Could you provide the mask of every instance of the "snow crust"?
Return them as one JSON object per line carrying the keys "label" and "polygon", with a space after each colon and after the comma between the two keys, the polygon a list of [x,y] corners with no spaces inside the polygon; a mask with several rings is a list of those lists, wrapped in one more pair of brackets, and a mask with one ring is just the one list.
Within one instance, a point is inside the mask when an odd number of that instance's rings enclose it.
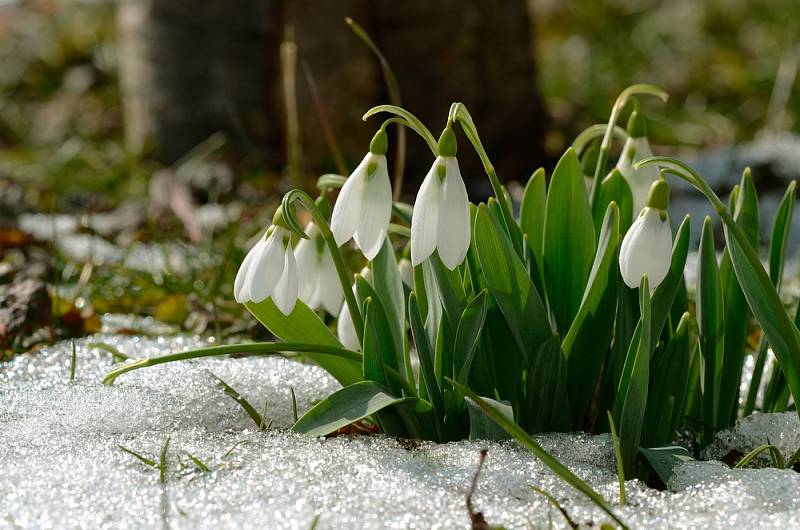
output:
{"label": "snow crust", "polygon": [[[529,486],[534,485],[554,495],[577,523],[595,529],[608,518],[515,443],[468,441],[438,445],[377,437],[344,436],[323,440],[288,432],[292,419],[290,387],[296,392],[300,414],[339,385],[322,370],[314,366],[276,357],[210,359],[161,365],[121,376],[111,388],[99,383],[111,365],[110,354],[86,346],[89,341],[103,341],[134,357],[153,356],[210,344],[196,337],[101,335],[77,341],[77,381],[69,383],[71,344],[64,342],[0,366],[0,528],[308,528],[319,514],[319,528],[469,528],[464,496],[483,447],[490,450],[473,502],[491,525],[522,528],[568,528],[561,514]],[[608,499],[631,528],[787,528],[800,526],[800,474],[770,469],[731,470],[719,462],[698,462],[681,465],[665,493],[651,489],[638,480],[627,481],[628,504],[620,507],[610,437],[579,434],[550,434],[537,437],[540,443]],[[761,416],[742,424],[737,436],[721,443],[762,444],[763,435],[747,434],[753,429],[767,429],[772,443],[785,443],[787,452],[799,443],[797,418]],[[269,432],[258,432],[241,408],[215,386],[211,372],[226,381],[259,409],[268,402],[267,417],[275,422]],[[161,485],[158,472],[117,448],[121,445],[155,461],[169,435],[167,482]],[[131,327],[121,318],[105,319],[108,325]],[[203,462],[211,472],[199,471],[189,455]]]}

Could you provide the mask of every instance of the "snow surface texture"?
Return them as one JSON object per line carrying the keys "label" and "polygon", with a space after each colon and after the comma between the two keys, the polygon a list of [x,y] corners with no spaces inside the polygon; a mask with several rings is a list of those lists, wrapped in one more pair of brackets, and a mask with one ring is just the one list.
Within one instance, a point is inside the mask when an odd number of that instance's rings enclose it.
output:
{"label": "snow surface texture", "polygon": [[[295,388],[300,413],[339,386],[319,368],[280,358],[212,359],[161,365],[122,375],[112,388],[98,382],[111,365],[110,354],[86,347],[88,340],[78,340],[76,382],[69,384],[70,343],[62,343],[0,366],[0,528],[308,528],[319,513],[319,528],[469,528],[463,498],[483,447],[490,450],[473,502],[491,524],[515,528],[567,528],[563,517],[529,486],[534,485],[553,494],[579,524],[596,528],[607,518],[517,444],[468,441],[446,444],[414,443],[383,437],[338,437],[322,441],[286,431],[292,420],[290,388]],[[670,485],[674,492],[658,492],[633,479],[627,483],[628,505],[614,507],[631,528],[787,528],[800,526],[800,474],[769,469],[733,470],[713,461],[681,465]],[[612,446],[607,436],[553,434],[538,437],[539,442],[613,503],[618,501]],[[152,356],[209,344],[200,338],[117,336],[106,334],[89,339],[109,343],[130,356]],[[273,430],[258,433],[244,411],[214,385],[210,372],[222,378],[260,409],[266,400]],[[170,439],[166,484],[160,485],[159,472],[118,449],[119,444],[155,461],[168,435]],[[774,443],[784,439],[788,448],[797,441],[798,422],[781,415],[776,423],[763,423]],[[739,433],[730,443],[759,445],[762,437]],[[193,465],[190,454],[210,468],[208,475]],[[108,318],[105,324],[132,327],[124,319]],[[153,330],[154,323],[146,320],[139,323]]]}

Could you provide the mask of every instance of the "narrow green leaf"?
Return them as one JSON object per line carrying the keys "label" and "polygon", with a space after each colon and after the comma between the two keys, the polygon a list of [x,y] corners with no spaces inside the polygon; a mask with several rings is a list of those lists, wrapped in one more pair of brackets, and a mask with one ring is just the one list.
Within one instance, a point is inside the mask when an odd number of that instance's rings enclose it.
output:
{"label": "narrow green leaf", "polygon": [[427,395],[430,399],[439,421],[443,420],[445,413],[444,403],[441,392],[441,382],[436,379],[434,367],[434,353],[428,340],[427,334],[424,328],[417,301],[416,295],[413,291],[409,297],[409,319],[417,354],[420,362],[421,384],[425,385]]}
{"label": "narrow green leaf", "polygon": [[468,380],[473,357],[478,344],[478,340],[484,325],[486,314],[488,293],[484,290],[479,293],[472,299],[464,310],[458,326],[454,348],[454,367],[453,374],[457,374],[457,380],[466,384]]}
{"label": "narrow green leaf", "polygon": [[[470,426],[469,440],[506,440],[512,437],[504,430],[471,398],[467,397],[465,400],[467,404]],[[488,398],[484,397],[482,399],[489,403],[499,411],[510,421],[514,422],[514,414],[511,405]]]}
{"label": "narrow green leaf", "polygon": [[651,338],[650,334],[651,324],[651,308],[650,291],[647,277],[644,276],[639,289],[641,314],[638,340],[635,349],[632,344],[628,354],[619,387],[617,398],[618,402],[616,420],[619,427],[620,446],[622,451],[624,469],[635,469],[636,459],[640,442],[648,395]]}
{"label": "narrow green leaf", "polygon": [[[796,191],[796,184],[793,180],[788,187],[780,204],[773,223],[769,256],[769,273],[771,281],[779,292],[782,281],[788,237],[793,215],[793,210]],[[768,344],[766,338],[762,335],[755,363],[754,370],[743,412],[744,416],[750,415],[755,408],[758,391],[760,387],[767,358]]]}
{"label": "narrow green leaf", "polygon": [[605,213],[608,207],[612,202],[616,203],[619,210],[619,233],[624,236],[634,219],[632,191],[628,182],[617,169],[613,169],[609,174],[602,182],[600,188],[597,205],[595,208],[596,215],[594,222],[596,229],[600,231]]}
{"label": "narrow green leaf", "polygon": [[[329,346],[342,346],[336,337],[315,312],[306,306],[301,300],[297,300],[294,310],[288,317],[282,314],[280,310],[276,307],[271,298],[268,298],[257,304],[250,302],[246,304],[247,309],[272,333],[281,340],[287,342],[299,342],[319,344]],[[308,358],[331,374],[340,384],[347,385],[363,379],[361,364],[357,362],[337,357],[322,355],[311,352],[305,354]]]}
{"label": "narrow green leaf", "polygon": [[521,260],[515,253],[507,236],[494,219],[485,205],[479,205],[475,226],[475,245],[478,251],[479,260],[489,291],[497,302],[514,338],[523,354],[527,356],[552,335],[546,310]]}
{"label": "narrow green leaf", "polygon": [[703,361],[702,387],[704,436],[704,443],[710,443],[713,438],[714,428],[720,426],[720,421],[727,423],[727,417],[723,419],[718,418],[719,396],[722,375],[724,348],[724,335],[725,329],[722,285],[714,245],[711,219],[706,217],[703,227],[698,260],[696,313],[697,317],[699,346]]}
{"label": "narrow green leaf", "polygon": [[686,448],[678,446],[666,446],[654,448],[640,448],[640,452],[645,458],[664,484],[668,485],[669,481],[673,474],[675,468],[684,463],[693,461],[695,460]]}
{"label": "narrow green leaf", "polygon": [[682,317],[666,348],[656,350],[652,360],[648,403],[642,444],[646,447],[660,446],[670,442],[678,421],[681,416],[688,389],[689,374],[691,355],[689,330],[690,316],[687,311]]}
{"label": "narrow green leaf", "polygon": [[616,462],[619,487],[620,501],[622,505],[626,504],[625,475],[624,466],[622,456],[622,452],[613,417],[610,411],[607,411],[607,416],[609,424],[612,441],[614,448]]}
{"label": "narrow green leaf", "polygon": [[520,225],[522,231],[527,238],[529,246],[537,263],[538,269],[542,271],[542,261],[546,199],[546,176],[543,168],[539,168],[533,174],[526,185],[520,209]]}
{"label": "narrow green leaf", "polygon": [[527,389],[525,402],[531,405],[525,410],[520,410],[520,414],[527,413],[527,421],[524,425],[528,432],[535,433],[550,431],[568,431],[571,426],[572,411],[571,404],[572,397],[568,392],[567,365],[558,337],[554,335],[540,346],[534,355],[530,356],[530,363],[527,373]]}
{"label": "narrow green leaf", "polygon": [[481,408],[490,417],[525,448],[531,452],[558,476],[570,485],[585,495],[624,529],[629,529],[624,523],[611,509],[603,497],[588,484],[578,477],[548,452],[533,438],[520,427],[512,421],[500,410],[479,396],[466,386],[449,379],[449,382]]}
{"label": "narrow green leaf", "polygon": [[[739,388],[744,360],[750,312],[747,302],[733,270],[728,249],[725,250],[720,266],[720,275],[723,287],[724,311],[724,339],[722,369],[720,380],[716,428],[720,429],[732,424],[738,412]],[[753,248],[759,248],[759,215],[758,198],[749,170],[745,170],[736,198],[734,214],[735,221],[741,228]]]}
{"label": "narrow green leaf", "polygon": [[421,411],[431,408],[429,404],[413,397],[401,398],[391,395],[384,386],[372,381],[363,381],[342,388],[321,401],[304,414],[293,426],[292,430],[314,436],[325,436],[352,423],[363,419],[391,406],[406,403],[418,406]]}
{"label": "narrow green leaf", "polygon": [[680,289],[685,284],[684,273],[686,261],[688,254],[690,239],[690,217],[686,215],[677,232],[673,245],[671,263],[667,276],[652,294],[652,320],[651,335],[652,339],[651,352],[655,347],[670,314],[670,310]]}
{"label": "narrow green leaf", "polygon": [[393,247],[390,238],[387,236],[379,253],[372,262],[373,282],[374,289],[381,302],[394,340],[395,349],[398,353],[403,351],[403,338],[405,334],[405,297],[402,280]]}
{"label": "narrow green leaf", "polygon": [[159,464],[155,461],[146,457],[145,457],[138,453],[121,445],[116,446],[122,451],[132,456],[138,460],[145,465],[156,468]]}
{"label": "narrow green leaf", "polygon": [[744,468],[756,457],[763,452],[769,451],[774,467],[778,469],[785,469],[785,465],[783,457],[780,451],[776,446],[769,444],[764,444],[754,449],[742,458],[733,468],[736,469]]}
{"label": "narrow green leaf", "polygon": [[543,261],[545,284],[548,299],[558,331],[562,334],[566,333],[579,309],[595,252],[595,232],[583,170],[575,152],[570,147],[559,161],[552,175],[548,191],[545,218],[543,250]]}
{"label": "narrow green leaf", "polygon": [[589,277],[581,306],[563,342],[563,349],[567,360],[569,392],[575,424],[578,427],[585,414],[595,390],[596,385],[612,335],[617,298],[619,272],[618,259],[619,225],[619,211],[613,201],[608,207],[601,227],[596,256]]}

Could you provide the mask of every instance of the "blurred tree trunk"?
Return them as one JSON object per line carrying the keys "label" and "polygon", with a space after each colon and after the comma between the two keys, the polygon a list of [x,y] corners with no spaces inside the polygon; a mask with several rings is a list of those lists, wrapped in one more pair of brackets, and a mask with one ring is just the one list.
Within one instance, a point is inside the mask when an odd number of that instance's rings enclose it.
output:
{"label": "blurred tree trunk", "polygon": [[272,159],[281,152],[280,129],[275,128],[270,117],[274,114],[278,103],[278,48],[281,32],[281,14],[278,0],[121,0],[117,11],[119,34],[119,69],[127,136],[130,146],[138,150],[152,140],[158,158],[167,163],[175,161],[193,147],[216,131],[223,130],[248,153],[262,152]]}
{"label": "blurred tree trunk", "polygon": [[[536,90],[527,0],[496,2],[489,0],[408,0],[401,2],[383,0],[122,0],[119,11],[121,39],[120,70],[128,135],[134,147],[153,137],[162,160],[171,162],[217,129],[228,130],[246,146],[256,146],[268,167],[279,168],[285,163],[284,144],[285,120],[281,95],[279,47],[285,24],[292,28],[298,52],[297,102],[306,169],[310,171],[336,170],[305,73],[304,63],[313,76],[331,126],[351,167],[362,157],[379,122],[377,117],[365,124],[359,118],[370,106],[389,101],[378,63],[368,48],[349,30],[343,19],[350,15],[370,33],[389,60],[399,80],[404,105],[422,119],[437,136],[443,126],[451,101],[464,101],[474,118],[482,139],[502,176],[526,179],[542,144],[544,115]],[[432,159],[426,146],[410,134],[406,194],[412,194]],[[460,142],[465,177],[474,179],[479,188],[485,180],[477,158],[466,141]]]}

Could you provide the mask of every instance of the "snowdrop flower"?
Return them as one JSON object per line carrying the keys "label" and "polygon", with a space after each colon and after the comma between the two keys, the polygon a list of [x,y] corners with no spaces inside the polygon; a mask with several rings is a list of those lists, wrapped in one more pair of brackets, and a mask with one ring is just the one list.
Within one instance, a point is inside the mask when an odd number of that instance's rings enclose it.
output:
{"label": "snowdrop flower", "polygon": [[413,266],[410,260],[406,257],[402,257],[399,261],[398,265],[400,273],[401,278],[403,282],[409,289],[413,289],[413,285],[414,281],[413,276]]}
{"label": "snowdrop flower", "polygon": [[[274,303],[283,314],[287,316],[293,311],[298,295],[298,278],[297,265],[291,247],[289,231],[282,226],[274,225],[267,230],[266,235],[253,246],[244,259],[237,273],[234,284],[234,296],[236,301],[243,304],[247,302],[258,303],[271,296]],[[280,216],[280,212],[276,212],[276,218]]]}
{"label": "snowdrop flower", "polygon": [[[337,335],[340,342],[347,348],[354,351],[360,351],[361,347],[359,338],[356,333],[350,312],[347,304],[343,304],[337,322]],[[372,282],[372,273],[370,269],[366,267],[361,270],[360,274],[371,286]],[[355,283],[353,286],[353,293],[357,292]]]}
{"label": "snowdrop flower", "polygon": [[635,170],[632,165],[641,160],[653,156],[649,142],[646,136],[647,132],[645,117],[633,110],[627,125],[629,137],[624,144],[621,156],[616,167],[626,179],[631,187],[633,198],[633,212],[640,212],[646,205],[648,194],[653,183],[659,180],[659,171],[657,165],[648,165]]}
{"label": "snowdrop flower", "polygon": [[622,243],[619,256],[620,272],[627,286],[631,288],[638,288],[643,275],[647,274],[651,292],[664,280],[670,267],[672,248],[672,233],[667,212],[669,197],[669,188],[665,181],[660,179],[653,183],[646,205],[626,234]]}
{"label": "snowdrop flower", "polygon": [[372,260],[379,252],[386,236],[391,215],[392,195],[385,154],[388,142],[385,131],[381,128],[370,143],[370,151],[349,177],[342,188],[333,210],[331,222],[331,227],[336,243],[341,246],[352,238],[367,259]]}
{"label": "snowdrop flower", "polygon": [[295,255],[299,278],[299,298],[310,307],[315,309],[324,308],[329,314],[336,315],[342,305],[343,293],[333,259],[321,236],[319,228],[311,221],[305,229],[309,239],[301,239],[295,249]]}
{"label": "snowdrop flower", "polygon": [[413,212],[411,226],[411,261],[415,267],[437,250],[442,261],[448,269],[452,270],[464,261],[470,242],[470,222],[468,197],[456,157],[456,139],[449,125],[441,135],[439,142],[439,155],[435,160],[419,189]]}

